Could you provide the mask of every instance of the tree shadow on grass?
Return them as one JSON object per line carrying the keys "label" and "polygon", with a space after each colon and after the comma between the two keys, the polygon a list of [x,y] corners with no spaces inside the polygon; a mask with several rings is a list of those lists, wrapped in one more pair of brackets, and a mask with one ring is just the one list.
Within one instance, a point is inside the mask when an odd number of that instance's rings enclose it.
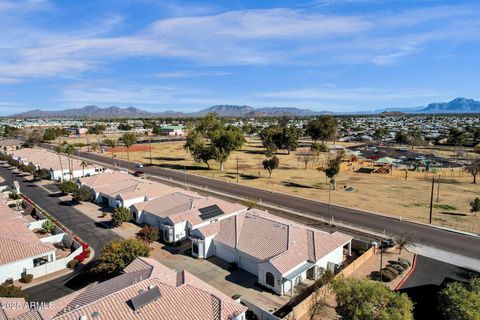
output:
{"label": "tree shadow on grass", "polygon": [[182,157],[155,157],[154,159],[161,161],[183,161],[186,159]]}
{"label": "tree shadow on grass", "polygon": [[183,169],[194,171],[206,171],[211,170],[207,167],[204,167],[187,165],[187,166],[175,164],[160,164],[159,167],[171,169],[180,170],[185,170]]}
{"label": "tree shadow on grass", "polygon": [[442,214],[454,216],[467,216],[467,214],[458,212],[451,212],[441,211],[443,212],[439,212]]}
{"label": "tree shadow on grass", "polygon": [[247,174],[240,174],[240,178],[244,180],[255,180],[260,178],[259,176]]}
{"label": "tree shadow on grass", "polygon": [[305,185],[289,181],[283,181],[282,183],[284,186],[297,188],[301,188],[310,189],[314,187],[306,185]]}
{"label": "tree shadow on grass", "polygon": [[265,153],[265,151],[261,150],[242,150],[240,151],[246,154],[251,154],[264,155]]}

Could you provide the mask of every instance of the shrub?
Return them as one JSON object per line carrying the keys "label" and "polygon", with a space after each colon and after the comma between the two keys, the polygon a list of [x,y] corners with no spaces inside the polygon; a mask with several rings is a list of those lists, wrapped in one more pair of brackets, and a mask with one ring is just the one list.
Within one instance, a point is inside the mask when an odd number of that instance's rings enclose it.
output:
{"label": "shrub", "polygon": [[387,269],[382,269],[382,281],[386,282],[390,282],[394,280],[397,276],[389,270]]}
{"label": "shrub", "polygon": [[241,297],[241,295],[240,294],[236,294],[231,297],[234,301],[235,300],[242,298]]}
{"label": "shrub", "polygon": [[15,286],[11,284],[3,283],[5,284],[0,284],[0,297],[5,297],[9,298],[18,297],[22,298],[26,297],[26,294],[22,291],[20,287]]}
{"label": "shrub", "polygon": [[93,199],[93,194],[91,190],[86,187],[82,187],[73,192],[72,199],[75,201],[81,202],[85,202],[92,201]]}
{"label": "shrub", "polygon": [[407,259],[400,257],[398,259],[398,263],[405,269],[407,269],[411,264]]}
{"label": "shrub", "polygon": [[76,259],[74,259],[72,260],[67,263],[67,267],[71,269],[73,269],[77,267],[79,263],[80,262]]}
{"label": "shrub", "polygon": [[390,264],[392,265],[388,265],[390,266],[396,270],[397,270],[398,274],[401,275],[404,273],[405,269],[399,264]]}
{"label": "shrub", "polygon": [[13,278],[9,278],[5,280],[5,284],[9,285],[13,285],[14,281]]}
{"label": "shrub", "polygon": [[50,233],[52,233],[56,226],[55,225],[52,221],[48,220],[47,220],[42,224],[42,228],[45,232]]}
{"label": "shrub", "polygon": [[33,280],[33,276],[32,274],[28,274],[24,273],[21,277],[20,282],[25,283],[29,283]]}
{"label": "shrub", "polygon": [[149,225],[142,227],[142,228],[137,234],[137,238],[147,242],[147,243],[151,243],[158,240],[159,236],[159,229],[153,226],[148,226]]}
{"label": "shrub", "polygon": [[124,207],[118,207],[116,208],[115,208],[112,214],[112,218],[111,220],[114,227],[118,227],[122,225],[124,222],[128,222],[133,218],[129,209]]}
{"label": "shrub", "polygon": [[390,266],[386,266],[384,269],[390,272],[397,277],[399,273],[398,272],[394,267]]}
{"label": "shrub", "polygon": [[60,191],[67,194],[73,194],[77,189],[78,191],[78,184],[73,181],[67,180],[69,181],[63,181],[59,186]]}
{"label": "shrub", "polygon": [[15,191],[11,191],[13,192],[10,192],[9,197],[10,199],[15,200],[19,200],[21,198],[19,194]]}

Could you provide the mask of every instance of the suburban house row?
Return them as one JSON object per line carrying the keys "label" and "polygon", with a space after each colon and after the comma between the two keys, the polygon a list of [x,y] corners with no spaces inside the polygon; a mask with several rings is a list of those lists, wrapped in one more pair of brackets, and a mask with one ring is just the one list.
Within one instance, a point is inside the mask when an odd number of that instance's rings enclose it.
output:
{"label": "suburban house row", "polygon": [[48,220],[38,212],[35,219],[21,208],[17,208],[13,200],[5,201],[9,191],[8,187],[2,187],[0,205],[0,283],[7,281],[13,281],[21,279],[27,275],[37,278],[66,268],[68,263],[83,251],[82,245],[74,241],[70,235],[65,233],[62,229],[56,226],[48,233],[43,230],[42,225]]}
{"label": "suburban house row", "polygon": [[8,305],[13,304],[20,307],[7,309],[0,308],[0,319],[13,320],[33,319],[54,320],[73,320],[104,319],[116,320],[133,319],[159,319],[163,320],[178,319],[207,319],[230,320],[245,320],[247,308],[188,272],[172,270],[155,260],[148,258],[137,258],[126,267],[122,274],[103,282],[93,284],[52,302],[48,307],[32,309],[23,298],[0,298],[0,304]]}
{"label": "suburban house row", "polygon": [[26,165],[33,165],[38,169],[45,169],[49,171],[51,181],[52,180],[65,180],[76,179],[82,177],[95,175],[105,170],[104,168],[90,163],[83,162],[74,158],[70,158],[65,155],[59,155],[41,148],[24,148],[13,151],[5,151],[9,154],[16,160]]}
{"label": "suburban house row", "polygon": [[157,227],[160,231],[162,241],[166,243],[185,241],[191,241],[191,252],[194,257],[205,259],[214,256],[233,264],[257,276],[259,283],[280,295],[293,294],[293,288],[307,278],[318,279],[326,270],[335,271],[351,253],[351,237],[338,232],[328,233],[290,221],[257,209],[250,209],[238,203],[231,203],[215,197],[203,196],[193,192],[151,181],[137,178],[124,172],[116,171],[107,171],[97,175],[79,179],[81,186],[91,190],[97,203],[114,208],[121,206],[129,208],[136,222]]}

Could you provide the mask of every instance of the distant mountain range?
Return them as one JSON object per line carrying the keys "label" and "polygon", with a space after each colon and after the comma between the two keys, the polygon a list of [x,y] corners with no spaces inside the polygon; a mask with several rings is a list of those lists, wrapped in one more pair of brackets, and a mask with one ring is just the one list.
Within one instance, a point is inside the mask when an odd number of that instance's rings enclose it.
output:
{"label": "distant mountain range", "polygon": [[88,106],[77,109],[69,109],[54,111],[46,111],[37,109],[22,113],[12,115],[12,117],[23,118],[43,118],[66,117],[83,117],[106,118],[135,118],[158,117],[173,117],[177,118],[186,117],[196,117],[203,116],[210,112],[214,112],[223,117],[249,117],[272,116],[312,116],[326,114],[378,114],[382,113],[386,114],[411,113],[415,114],[430,113],[480,113],[480,102],[472,99],[461,98],[457,98],[449,102],[431,103],[426,106],[410,108],[388,108],[371,111],[367,111],[351,113],[336,113],[325,111],[314,111],[307,109],[280,107],[254,108],[250,106],[226,105],[217,105],[195,112],[189,113],[185,113],[174,111],[167,111],[156,113],[145,111],[134,107],[122,108],[114,106],[105,108],[94,106]]}

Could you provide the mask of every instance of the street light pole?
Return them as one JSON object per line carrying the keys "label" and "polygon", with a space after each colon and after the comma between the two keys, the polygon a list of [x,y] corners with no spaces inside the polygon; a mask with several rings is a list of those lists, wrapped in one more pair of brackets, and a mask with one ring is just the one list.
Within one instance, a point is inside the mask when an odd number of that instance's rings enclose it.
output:
{"label": "street light pole", "polygon": [[330,218],[331,216],[331,184],[329,184],[328,195],[328,214]]}
{"label": "street light pole", "polygon": [[433,205],[434,189],[435,179],[433,176],[432,181],[431,193],[430,204],[429,220],[429,224],[432,224],[432,213]]}

